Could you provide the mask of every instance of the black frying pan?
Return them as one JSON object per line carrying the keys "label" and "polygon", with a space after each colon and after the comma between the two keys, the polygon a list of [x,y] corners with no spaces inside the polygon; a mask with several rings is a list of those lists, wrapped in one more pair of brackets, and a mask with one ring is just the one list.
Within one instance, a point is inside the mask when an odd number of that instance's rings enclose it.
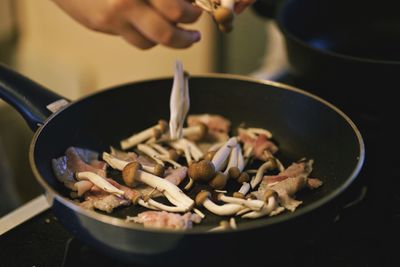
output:
{"label": "black frying pan", "polygon": [[305,202],[293,213],[287,212],[278,216],[244,221],[238,220],[238,230],[212,233],[205,232],[222,219],[208,213],[203,223],[186,232],[145,229],[141,226],[123,221],[124,216],[135,213],[135,207],[123,209],[109,215],[83,209],[73,203],[63,185],[58,182],[52,172],[51,160],[62,155],[69,146],[79,146],[98,151],[107,151],[110,145],[118,146],[120,140],[135,132],[150,126],[160,119],[169,119],[169,100],[172,78],[151,80],[122,85],[90,95],[74,102],[51,116],[45,106],[62,98],[0,64],[0,96],[17,109],[35,132],[30,149],[30,160],[35,176],[45,190],[54,213],[62,224],[75,236],[111,256],[133,262],[160,263],[177,262],[194,264],[204,262],[251,261],[268,251],[269,259],[279,251],[287,252],[290,247],[300,245],[305,236],[309,236],[328,225],[340,206],[340,198],[357,176],[364,162],[364,147],[362,138],[356,127],[346,115],[326,101],[298,89],[282,84],[236,76],[224,75],[195,76],[190,79],[191,114],[206,113],[217,113],[231,119],[234,127],[245,121],[248,126],[261,127],[271,130],[280,147],[279,156],[286,164],[304,157],[315,159],[313,176],[323,180],[324,186],[314,191],[307,191],[297,196]]}

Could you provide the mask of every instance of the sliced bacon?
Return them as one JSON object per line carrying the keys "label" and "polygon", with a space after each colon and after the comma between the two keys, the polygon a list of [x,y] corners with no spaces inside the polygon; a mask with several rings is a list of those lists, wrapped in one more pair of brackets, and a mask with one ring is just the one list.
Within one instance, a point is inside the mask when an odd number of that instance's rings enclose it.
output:
{"label": "sliced bacon", "polygon": [[275,176],[264,176],[259,188],[253,195],[257,197],[262,196],[264,191],[271,189],[278,193],[279,199],[280,204],[290,211],[294,211],[302,202],[294,199],[293,196],[299,191],[305,187],[312,189],[316,188],[322,185],[322,181],[318,179],[308,177],[312,171],[313,160],[309,160],[307,161],[293,163],[286,169]]}
{"label": "sliced bacon", "polygon": [[178,185],[186,178],[187,174],[188,168],[184,166],[173,169],[175,168],[168,168],[166,171],[166,175],[164,179],[165,179],[171,182],[172,184],[177,185]]}
{"label": "sliced bacon", "polygon": [[[91,162],[96,160],[97,162],[98,153],[93,151],[74,147],[71,147],[66,150],[65,154],[67,158],[67,165],[68,169],[74,172],[84,172],[86,171],[93,172],[103,177],[107,176],[105,170],[101,168],[99,169],[95,167],[90,165]],[[98,167],[98,165],[100,164],[96,163]]]}
{"label": "sliced bacon", "polygon": [[114,180],[110,178],[107,178],[107,182],[108,180],[112,185],[121,190],[124,191],[124,198],[125,198],[132,201],[132,203],[136,203],[137,201],[142,195],[140,192],[131,188],[120,184]]}
{"label": "sliced bacon", "polygon": [[87,209],[96,209],[104,211],[110,213],[116,208],[123,205],[125,206],[130,205],[131,201],[124,198],[106,192],[95,186],[94,185],[91,189],[84,194],[85,200],[84,202],[80,203],[80,206]]}
{"label": "sliced bacon", "polygon": [[172,213],[163,211],[146,211],[141,213],[140,213],[135,217],[128,217],[127,220],[142,224],[146,227],[150,228],[169,229],[180,230],[189,229],[193,227],[193,223],[201,223],[201,218],[198,214],[193,214],[189,212],[182,215],[176,213]]}
{"label": "sliced bacon", "polygon": [[[268,154],[274,154],[278,151],[278,147],[264,134],[260,134],[255,137],[250,136],[247,132],[241,129],[239,129],[239,140],[243,143],[243,147],[244,151],[252,150],[253,156],[257,159],[264,161],[268,160]],[[266,155],[265,151],[269,152]]]}
{"label": "sliced bacon", "polygon": [[97,152],[91,150],[74,147],[69,147],[66,151],[64,156],[52,160],[52,167],[55,175],[58,180],[63,183],[68,188],[75,191],[78,191],[83,194],[82,188],[87,188],[89,184],[85,183],[81,183],[75,186],[76,181],[73,175],[77,172],[89,171],[94,172],[100,176],[105,177],[106,173],[105,167],[105,163],[97,160],[98,154]]}

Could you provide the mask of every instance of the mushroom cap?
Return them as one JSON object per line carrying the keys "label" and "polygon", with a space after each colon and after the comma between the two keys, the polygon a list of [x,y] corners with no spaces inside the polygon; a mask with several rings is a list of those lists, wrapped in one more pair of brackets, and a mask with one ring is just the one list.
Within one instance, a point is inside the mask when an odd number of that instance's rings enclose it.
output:
{"label": "mushroom cap", "polygon": [[221,189],[225,188],[228,178],[228,176],[221,172],[217,172],[216,174],[209,183],[210,186],[215,189]]}
{"label": "mushroom cap", "polygon": [[157,176],[162,177],[164,176],[165,169],[164,166],[163,166],[160,164],[155,164],[154,168],[154,172],[153,174]]}
{"label": "mushroom cap", "polygon": [[162,130],[161,130],[157,128],[153,128],[152,131],[153,129],[153,135],[155,139],[159,139],[162,135],[163,134]]}
{"label": "mushroom cap", "polygon": [[222,7],[218,7],[213,13],[213,16],[215,20],[218,24],[224,24],[231,23],[233,20],[234,16],[232,10],[229,9],[221,6]]}
{"label": "mushroom cap", "polygon": [[166,132],[166,131],[168,128],[168,123],[164,120],[159,120],[158,123],[160,130],[162,133]]}
{"label": "mushroom cap", "polygon": [[131,162],[127,164],[122,171],[122,176],[124,181],[126,185],[131,186],[133,186],[135,181],[135,176],[136,178],[137,171],[141,169],[141,164],[137,162]]}
{"label": "mushroom cap", "polygon": [[197,194],[195,198],[195,202],[197,206],[202,206],[202,204],[203,204],[205,200],[209,199],[211,197],[211,193],[205,190],[200,191],[198,194]]}
{"label": "mushroom cap", "polygon": [[200,181],[207,182],[211,180],[214,177],[215,173],[215,168],[212,162],[208,160],[201,160],[201,161],[194,163],[191,164],[188,169],[188,175],[195,181]]}
{"label": "mushroom cap", "polygon": [[204,155],[203,159],[206,160],[207,160],[211,161],[216,153],[218,151],[209,151]]}
{"label": "mushroom cap", "polygon": [[218,27],[221,32],[228,33],[232,31],[233,30],[233,26],[232,23],[228,23],[226,24],[218,24]]}
{"label": "mushroom cap", "polygon": [[245,199],[245,195],[242,193],[238,192],[234,192],[232,196],[236,198],[238,198]]}
{"label": "mushroom cap", "polygon": [[247,172],[242,172],[238,178],[237,179],[238,182],[241,183],[248,182],[250,181],[250,177]]}
{"label": "mushroom cap", "polygon": [[234,166],[235,167],[231,167],[228,171],[229,177],[234,179],[238,179],[241,174],[240,169],[238,167]]}

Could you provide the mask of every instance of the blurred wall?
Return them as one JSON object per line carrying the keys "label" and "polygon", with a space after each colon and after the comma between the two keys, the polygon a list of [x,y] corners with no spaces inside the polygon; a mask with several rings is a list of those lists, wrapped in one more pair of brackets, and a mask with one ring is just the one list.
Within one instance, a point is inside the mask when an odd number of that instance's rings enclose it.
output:
{"label": "blurred wall", "polygon": [[173,64],[176,59],[180,59],[183,63],[186,70],[191,73],[202,73],[214,71],[215,26],[210,18],[206,13],[193,27],[201,30],[202,40],[189,49],[180,50],[158,47],[144,51],[137,49],[118,37],[95,32],[87,29],[73,20],[51,1],[47,0],[17,0],[18,21],[20,26],[20,36],[17,54],[17,68],[24,74],[67,97],[73,99],[96,90],[126,82],[162,76],[169,76],[173,74]]}

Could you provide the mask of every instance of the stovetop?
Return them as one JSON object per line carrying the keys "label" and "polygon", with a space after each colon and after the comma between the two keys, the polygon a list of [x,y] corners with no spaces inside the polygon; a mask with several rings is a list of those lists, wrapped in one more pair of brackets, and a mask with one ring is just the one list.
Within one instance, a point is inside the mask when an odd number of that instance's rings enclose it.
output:
{"label": "stovetop", "polygon": [[[387,134],[380,127],[380,120],[376,114],[370,114],[366,111],[352,110],[345,106],[338,106],[353,119],[363,135],[366,146],[366,160],[362,171],[355,185],[349,190],[348,203],[336,217],[330,228],[325,230],[320,236],[294,244],[287,244],[295,248],[279,262],[274,263],[275,266],[400,266],[400,259],[397,255],[397,242],[400,237],[400,193],[399,189],[400,182],[398,166],[390,164],[390,159],[386,159],[382,151],[382,137]],[[66,231],[51,211],[47,209],[0,236],[0,250],[1,266],[98,266],[129,266],[103,254],[83,243]],[[303,83],[289,75],[281,75],[274,79],[301,88],[311,88],[310,84]],[[260,263],[265,263],[260,256]],[[143,266],[139,264],[133,266]]]}

